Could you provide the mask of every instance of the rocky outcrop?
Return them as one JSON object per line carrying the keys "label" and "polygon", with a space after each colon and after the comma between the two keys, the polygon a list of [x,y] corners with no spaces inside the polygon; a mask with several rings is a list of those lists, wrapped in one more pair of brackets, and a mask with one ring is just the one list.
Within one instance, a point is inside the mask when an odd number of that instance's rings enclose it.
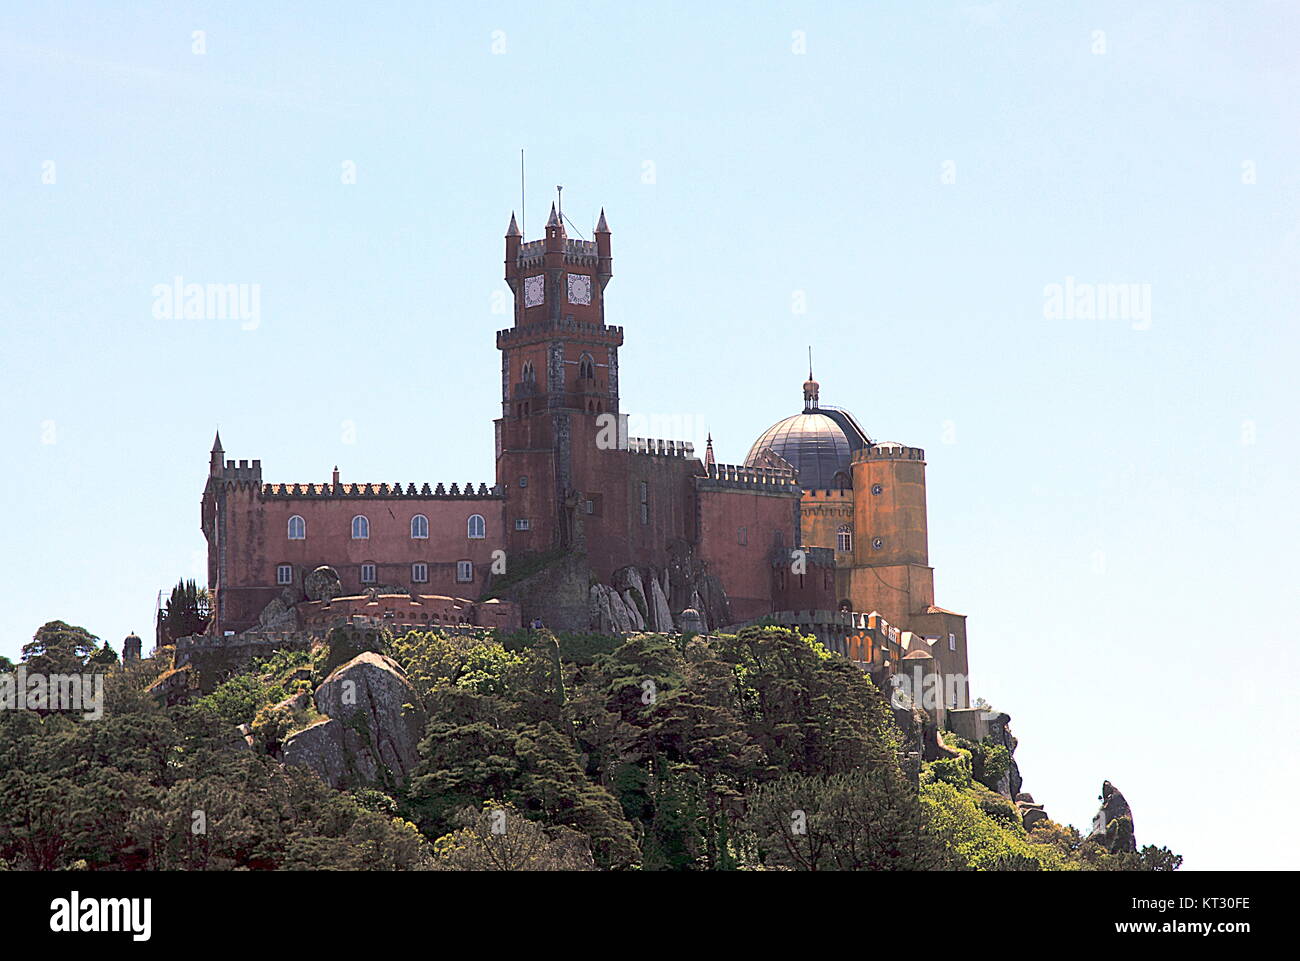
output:
{"label": "rocky outcrop", "polygon": [[1137,850],[1131,809],[1123,795],[1112,783],[1107,780],[1103,782],[1101,794],[1098,799],[1103,803],[1094,820],[1092,830],[1086,840],[1099,842],[1112,854]]}
{"label": "rocky outcrop", "polygon": [[512,556],[511,565],[517,564],[525,569],[537,565],[531,574],[516,577],[513,566],[503,575],[490,582],[488,589],[502,599],[512,601],[519,606],[523,624],[527,625],[535,619],[540,619],[546,628],[558,631],[585,631],[591,629],[591,598],[589,592],[593,576],[583,555],[571,551],[550,556],[540,555],[517,561]]}
{"label": "rocky outcrop", "polygon": [[290,604],[286,604],[282,597],[277,597],[268,603],[259,616],[255,630],[264,631],[296,631],[299,626],[296,608]]}
{"label": "rocky outcrop", "polygon": [[1028,831],[1036,824],[1050,819],[1041,804],[1036,803],[1031,794],[1020,792],[1015,797],[1015,804],[1017,812],[1020,816],[1023,827]]}
{"label": "rocky outcrop", "polygon": [[988,736],[995,745],[1005,747],[1010,757],[1010,763],[1007,771],[998,782],[996,790],[1005,797],[1013,799],[1019,795],[1023,786],[1023,780],[1015,758],[1015,752],[1018,742],[1012,733],[1010,727],[1010,716],[1004,713],[998,713],[988,719]]}
{"label": "rocky outcrop", "polygon": [[321,566],[310,572],[304,579],[303,586],[307,598],[312,601],[318,601],[329,600],[342,594],[341,580],[336,570],[328,566]]}
{"label": "rocky outcrop", "polygon": [[309,767],[335,788],[369,785],[397,786],[406,780],[418,760],[416,747],[423,730],[425,715],[414,704],[416,695],[400,667],[387,656],[367,650],[332,672],[315,692],[316,709],[326,717],[287,738],[283,745],[283,761]]}
{"label": "rocky outcrop", "polygon": [[678,540],[669,544],[669,561],[666,573],[666,594],[671,609],[679,611],[689,607],[699,612],[706,627],[717,627],[733,623],[729,602],[720,579],[708,571],[707,564],[696,557],[693,545],[683,540]]}
{"label": "rocky outcrop", "polygon": [[651,630],[663,633],[671,632],[674,626],[671,612],[665,592],[658,579],[651,577],[650,582],[649,610]]}

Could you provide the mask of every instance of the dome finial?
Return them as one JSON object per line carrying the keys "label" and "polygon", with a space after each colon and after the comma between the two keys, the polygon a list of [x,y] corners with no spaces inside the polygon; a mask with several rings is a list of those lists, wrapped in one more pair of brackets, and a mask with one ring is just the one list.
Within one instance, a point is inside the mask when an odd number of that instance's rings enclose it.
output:
{"label": "dome finial", "polygon": [[804,383],[803,388],[805,405],[804,409],[806,413],[817,409],[819,404],[819,384],[813,379],[812,366],[812,353],[811,346],[809,346],[809,373],[808,380]]}

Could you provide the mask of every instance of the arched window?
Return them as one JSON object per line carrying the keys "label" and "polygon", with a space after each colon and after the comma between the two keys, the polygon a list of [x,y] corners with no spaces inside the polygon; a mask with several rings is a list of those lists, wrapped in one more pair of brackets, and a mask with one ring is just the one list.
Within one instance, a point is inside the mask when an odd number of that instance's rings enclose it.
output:
{"label": "arched window", "polygon": [[595,366],[593,358],[587,353],[582,353],[579,364],[579,377],[582,379],[594,379],[595,375]]}
{"label": "arched window", "polygon": [[359,515],[352,518],[351,529],[351,533],[352,539],[368,539],[369,535],[369,525],[368,520],[364,515]]}
{"label": "arched window", "polygon": [[852,548],[852,530],[850,525],[840,525],[837,531],[837,551],[842,552],[851,552]]}
{"label": "arched window", "polygon": [[522,381],[526,384],[534,384],[536,379],[534,364],[530,361],[525,361],[522,367]]}
{"label": "arched window", "polygon": [[304,540],[306,535],[306,526],[304,518],[298,515],[293,515],[288,522],[288,531],[287,535],[289,540]]}
{"label": "arched window", "polygon": [[477,514],[473,514],[468,518],[467,527],[467,536],[471,539],[483,539],[486,535],[486,528],[484,516]]}
{"label": "arched window", "polygon": [[416,539],[427,539],[429,536],[429,528],[427,516],[421,514],[417,514],[411,518],[411,538]]}

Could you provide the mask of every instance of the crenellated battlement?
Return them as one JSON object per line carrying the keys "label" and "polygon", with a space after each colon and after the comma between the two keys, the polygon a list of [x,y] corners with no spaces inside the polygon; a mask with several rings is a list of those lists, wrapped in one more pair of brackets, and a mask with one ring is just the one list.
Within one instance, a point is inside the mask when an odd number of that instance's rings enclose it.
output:
{"label": "crenellated battlement", "polygon": [[497,348],[502,348],[535,339],[540,335],[552,336],[557,335],[573,338],[596,340],[612,346],[620,346],[623,342],[623,330],[622,326],[582,323],[567,316],[558,320],[529,322],[522,326],[499,330],[496,335]]}
{"label": "crenellated battlement", "polygon": [[851,487],[846,489],[832,490],[809,489],[803,492],[803,496],[805,500],[830,501],[840,501],[851,502],[854,496]]}
{"label": "crenellated battlement", "polygon": [[399,483],[391,485],[384,483],[322,483],[264,484],[261,489],[261,497],[269,499],[307,498],[347,498],[352,499],[401,497],[406,498],[461,500],[499,500],[504,496],[498,487],[479,483],[476,490],[471,482],[463,487],[453,482],[449,489],[440,482],[433,488],[426,482],[417,490],[415,483],[408,483],[405,488]]}
{"label": "crenellated battlement", "polygon": [[724,488],[758,490],[783,493],[800,493],[796,474],[792,471],[773,468],[749,467],[727,464],[708,465],[707,475],[696,477],[699,486],[705,488]]}
{"label": "crenellated battlement", "polygon": [[656,439],[652,438],[628,437],[628,448],[629,453],[657,456],[691,458],[695,456],[693,443],[688,441]]}
{"label": "crenellated battlement", "polygon": [[851,462],[856,463],[872,461],[899,460],[925,461],[925,450],[892,442],[884,442],[862,449],[854,454]]}
{"label": "crenellated battlement", "polygon": [[261,461],[256,459],[251,461],[245,460],[228,460],[224,462],[224,466],[220,474],[221,479],[234,482],[244,482],[261,483]]}
{"label": "crenellated battlement", "polygon": [[[565,238],[564,249],[564,263],[578,266],[596,266],[599,256],[597,242]],[[543,265],[546,251],[546,238],[520,244],[516,262],[519,268],[539,267]]]}

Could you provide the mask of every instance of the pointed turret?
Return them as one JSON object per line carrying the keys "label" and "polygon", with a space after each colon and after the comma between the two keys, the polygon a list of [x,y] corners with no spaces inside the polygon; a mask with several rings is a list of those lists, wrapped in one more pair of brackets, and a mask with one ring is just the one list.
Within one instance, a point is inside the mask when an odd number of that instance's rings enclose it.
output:
{"label": "pointed turret", "polygon": [[210,453],[210,476],[217,476],[221,474],[222,469],[224,452],[218,430],[215,437],[213,446]]}
{"label": "pointed turret", "polygon": [[611,235],[606,218],[603,206],[594,233],[598,256],[598,278],[600,287],[602,291],[612,275]]}
{"label": "pointed turret", "polygon": [[518,260],[522,239],[522,232],[519,230],[514,212],[512,210],[509,226],[505,236],[505,276],[513,290],[515,286],[515,279],[518,275]]}
{"label": "pointed turret", "polygon": [[546,226],[551,227],[559,226],[559,220],[555,203],[553,201],[550,213]]}
{"label": "pointed turret", "polygon": [[705,465],[706,469],[712,469],[715,465],[715,458],[712,440],[710,432],[707,438],[705,457]]}

